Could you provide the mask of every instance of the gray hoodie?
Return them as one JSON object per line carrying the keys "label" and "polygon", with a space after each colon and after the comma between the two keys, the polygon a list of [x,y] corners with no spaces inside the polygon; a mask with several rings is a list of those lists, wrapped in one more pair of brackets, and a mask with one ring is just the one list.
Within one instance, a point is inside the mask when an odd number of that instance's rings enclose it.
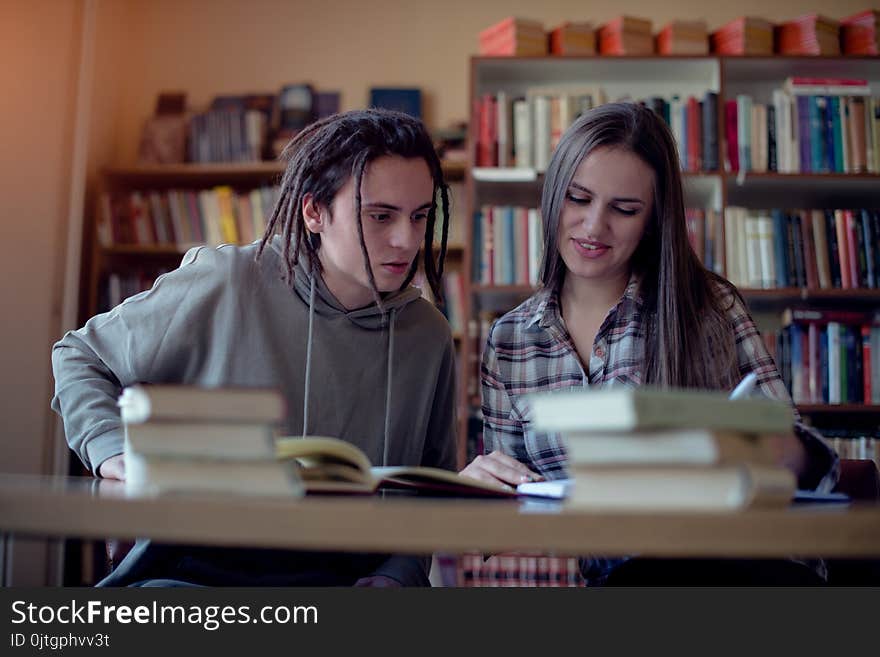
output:
{"label": "gray hoodie", "polygon": [[[152,289],[133,296],[109,312],[93,317],[83,328],[67,333],[53,348],[52,360],[56,383],[52,408],[62,415],[68,442],[86,466],[94,471],[104,459],[122,452],[123,432],[116,401],[123,387],[139,382],[272,387],[282,389],[287,402],[286,433],[337,436],[361,447],[374,464],[429,465],[453,470],[455,463],[454,414],[454,348],[449,326],[443,316],[412,287],[385,297],[386,316],[374,306],[347,312],[324,285],[322,279],[298,266],[293,291],[281,278],[280,238],[276,238],[259,261],[255,261],[256,245],[191,249],[179,268],[158,278]],[[407,581],[410,564],[403,571],[376,570]]]}

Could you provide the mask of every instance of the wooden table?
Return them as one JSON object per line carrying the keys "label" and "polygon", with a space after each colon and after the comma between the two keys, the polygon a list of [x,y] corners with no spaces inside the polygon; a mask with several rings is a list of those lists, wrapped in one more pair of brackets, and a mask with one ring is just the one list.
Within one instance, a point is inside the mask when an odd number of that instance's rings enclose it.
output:
{"label": "wooden table", "polygon": [[87,479],[0,475],[0,532],[9,535],[96,538],[129,538],[141,536],[169,542],[360,551],[387,551],[415,553],[481,551],[552,551],[571,554],[641,554],[647,556],[691,556],[780,557],[792,555],[835,557],[880,557],[880,506],[797,506],[786,509],[733,512],[600,512],[568,508],[557,503],[536,503],[499,500],[432,499],[395,496],[390,498],[350,497],[274,498],[231,496],[126,497],[124,491],[110,482]]}

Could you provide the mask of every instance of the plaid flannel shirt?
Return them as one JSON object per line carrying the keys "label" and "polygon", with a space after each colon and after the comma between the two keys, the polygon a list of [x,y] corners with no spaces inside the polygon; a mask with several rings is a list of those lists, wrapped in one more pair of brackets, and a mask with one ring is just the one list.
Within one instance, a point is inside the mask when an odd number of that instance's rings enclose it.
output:
{"label": "plaid flannel shirt", "polygon": [[[596,336],[585,371],[561,316],[557,294],[543,289],[493,323],[483,354],[481,373],[484,452],[488,453],[497,449],[517,459],[548,479],[564,478],[566,457],[559,434],[537,433],[531,429],[531,411],[523,396],[532,392],[568,389],[575,387],[638,386],[642,384],[644,356],[644,321],[643,304],[638,292],[638,277],[632,276],[620,300],[608,313]],[[735,335],[740,374],[757,373],[760,392],[768,397],[792,403],[781,377],[758,332],[753,320],[744,306],[730,291],[722,287],[725,305],[731,304],[730,319]],[[839,462],[836,454],[815,430],[802,424],[794,408],[792,426],[807,450],[809,467],[798,486],[828,492],[836,485],[839,472]],[[600,583],[617,560],[590,558],[582,565],[587,583]]]}

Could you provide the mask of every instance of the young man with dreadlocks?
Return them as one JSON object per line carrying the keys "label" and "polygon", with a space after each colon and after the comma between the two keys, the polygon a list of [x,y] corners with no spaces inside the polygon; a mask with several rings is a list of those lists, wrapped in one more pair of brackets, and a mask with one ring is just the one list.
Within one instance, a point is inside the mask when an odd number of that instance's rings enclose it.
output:
{"label": "young man with dreadlocks", "polygon": [[[448,197],[438,156],[422,123],[397,111],[367,110],[338,114],[307,127],[288,145],[280,195],[262,241],[246,246],[197,247],[187,253],[178,269],[160,277],[153,286],[64,336],[54,347],[52,359],[56,385],[52,408],[62,415],[68,442],[84,464],[98,476],[124,480],[123,431],[116,401],[123,387],[141,382],[280,388],[287,402],[286,432],[340,437],[362,448],[374,464],[455,467],[454,428],[454,348],[449,326],[440,312],[409,285],[421,262],[428,282],[438,298],[447,238]],[[104,583],[114,585],[161,581],[211,585],[427,584],[427,559],[384,555],[336,555],[262,550],[174,549],[140,541]],[[443,215],[439,255],[433,252],[438,195]]]}

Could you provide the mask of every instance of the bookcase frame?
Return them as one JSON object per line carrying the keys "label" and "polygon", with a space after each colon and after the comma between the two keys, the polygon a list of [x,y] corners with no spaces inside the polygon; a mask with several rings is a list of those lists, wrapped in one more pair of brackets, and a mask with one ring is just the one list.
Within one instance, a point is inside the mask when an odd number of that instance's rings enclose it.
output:
{"label": "bookcase frame", "polygon": [[[659,95],[701,96],[707,89],[719,93],[718,125],[719,171],[683,172],[686,203],[704,207],[713,206],[722,213],[730,204],[756,209],[776,207],[880,207],[880,174],[797,174],[730,172],[724,170],[725,135],[723,102],[740,93],[753,93],[756,102],[769,103],[772,89],[780,87],[787,76],[866,78],[876,94],[880,87],[880,56],[700,56],[692,55],[616,56],[598,55],[528,57],[473,56],[470,63],[470,108],[474,108],[482,94],[504,91],[513,96],[531,87],[576,84],[601,86],[610,100],[629,94],[634,100]],[[474,281],[473,223],[476,210],[485,203],[539,207],[543,175],[522,175],[523,180],[497,181],[490,170],[475,169],[479,125],[472,119],[469,134],[469,168],[466,175],[467,214],[465,261],[471,275],[465,277],[465,316],[470,321],[461,346],[462,359],[459,367],[460,463],[466,462],[469,418],[479,407],[479,362],[481,350],[478,316],[481,309],[509,310],[535,290],[529,285],[481,285]],[[792,303],[829,307],[880,308],[880,289],[740,289],[753,312],[778,311]],[[845,423],[853,416],[880,421],[880,406],[865,404],[813,404],[798,406],[803,414],[829,416]]]}

